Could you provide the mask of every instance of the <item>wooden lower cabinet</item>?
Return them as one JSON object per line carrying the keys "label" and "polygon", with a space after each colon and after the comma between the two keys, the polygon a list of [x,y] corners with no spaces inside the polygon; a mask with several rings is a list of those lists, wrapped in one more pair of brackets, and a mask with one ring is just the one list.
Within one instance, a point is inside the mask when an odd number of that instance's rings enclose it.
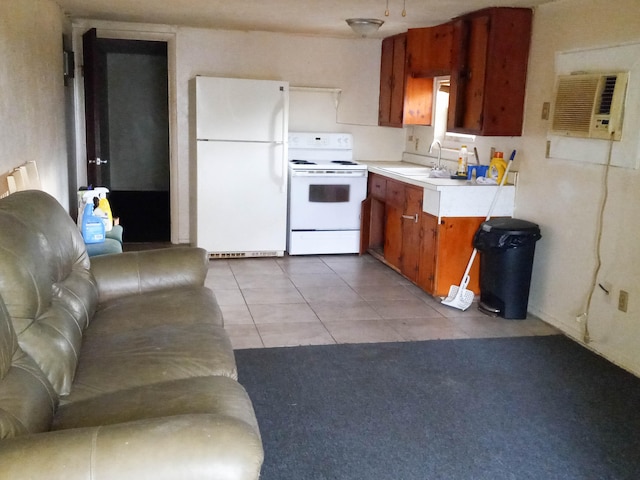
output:
{"label": "wooden lower cabinet", "polygon": [[422,204],[423,192],[421,188],[408,185],[392,180],[388,180],[386,189],[384,243],[383,257],[386,262],[398,269],[401,273],[414,282],[417,280],[420,255],[420,217],[422,213]]}
{"label": "wooden lower cabinet", "polygon": [[[468,217],[442,218],[439,224],[437,217],[423,212],[421,220],[421,230],[422,244],[418,278],[416,283],[427,292],[437,296],[446,296],[451,285],[460,285],[465,270],[473,250],[472,240],[475,233],[485,218],[481,217]],[[479,293],[479,258],[477,256],[470,272],[470,281],[467,288],[477,294]]]}
{"label": "wooden lower cabinet", "polygon": [[[363,202],[361,238],[361,253],[368,252],[389,265],[432,295],[441,296],[447,295],[451,285],[459,285],[473,249],[472,238],[485,217],[471,217],[441,218],[439,223],[437,217],[422,211],[423,189],[375,174],[369,174],[369,197]],[[470,273],[470,282],[467,288],[479,294],[479,260],[477,256]]]}

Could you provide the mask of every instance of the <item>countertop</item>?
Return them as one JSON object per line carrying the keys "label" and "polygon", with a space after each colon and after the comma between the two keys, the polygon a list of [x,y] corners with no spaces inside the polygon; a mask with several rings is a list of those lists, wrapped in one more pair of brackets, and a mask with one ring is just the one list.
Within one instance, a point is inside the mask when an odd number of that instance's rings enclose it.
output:
{"label": "countertop", "polygon": [[[379,174],[392,179],[423,188],[424,193],[423,202],[423,211],[437,217],[486,217],[499,187],[495,185],[479,184],[474,181],[445,178],[432,178],[428,176],[431,167],[402,161],[389,162],[361,161],[359,163],[366,164],[369,172]],[[500,190],[498,198],[491,216],[512,216],[515,204],[515,185],[505,184]]]}

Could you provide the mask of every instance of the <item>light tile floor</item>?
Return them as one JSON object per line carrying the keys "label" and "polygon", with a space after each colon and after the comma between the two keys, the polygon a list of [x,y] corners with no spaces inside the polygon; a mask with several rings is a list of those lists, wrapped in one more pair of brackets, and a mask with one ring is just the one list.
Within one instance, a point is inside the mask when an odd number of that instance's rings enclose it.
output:
{"label": "light tile floor", "polygon": [[225,318],[225,326],[235,349],[324,344],[382,342],[541,335],[559,334],[555,328],[534,317],[523,320],[508,320],[488,316],[478,311],[475,304],[465,311],[442,305],[439,298],[430,296],[397,273],[369,255],[323,255],[319,256],[289,256],[273,258],[221,259],[211,260],[206,285],[214,291]]}

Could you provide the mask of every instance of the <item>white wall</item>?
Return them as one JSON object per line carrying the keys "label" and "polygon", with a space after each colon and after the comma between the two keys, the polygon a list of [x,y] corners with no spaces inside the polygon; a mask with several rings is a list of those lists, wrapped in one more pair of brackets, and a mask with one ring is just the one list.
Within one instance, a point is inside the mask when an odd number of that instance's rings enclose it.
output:
{"label": "white wall", "polygon": [[[286,80],[294,87],[322,87],[327,91],[292,90],[290,101],[290,131],[351,132],[354,136],[354,157],[363,160],[399,160],[404,146],[404,130],[377,127],[380,56],[380,40],[364,39],[340,39],[260,32],[242,32],[85,20],[74,21],[74,45],[77,63],[81,63],[81,34],[91,27],[97,28],[99,37],[158,40],[168,41],[170,78],[171,167],[172,241],[176,243],[190,243],[190,202],[194,155],[192,128],[190,81],[197,75],[209,75],[245,78]],[[86,175],[84,146],[83,91],[81,82],[76,85],[78,126],[76,133],[79,176]],[[336,98],[330,89],[340,89],[337,108]]]}
{"label": "white wall", "polygon": [[[554,88],[554,64],[557,52],[640,42],[640,6],[637,0],[620,0],[613,3],[607,0],[562,0],[540,6],[535,13],[528,79],[525,121],[516,212],[516,216],[540,223],[543,237],[537,245],[529,307],[532,312],[580,341],[587,340],[590,347],[636,374],[640,374],[640,251],[636,243],[640,237],[640,171],[632,169],[612,167],[609,172],[608,197],[604,211],[601,244],[601,266],[596,283],[611,283],[611,295],[606,295],[598,286],[594,290],[587,321],[577,321],[575,317],[587,311],[587,303],[598,261],[597,243],[599,211],[604,193],[605,166],[544,157],[549,121],[540,119],[543,102],[551,102]],[[628,313],[622,313],[616,309],[620,288],[630,293]],[[637,62],[636,58],[619,58],[621,66]],[[622,134],[638,136],[638,128],[627,129]],[[585,323],[589,334],[585,340]]]}
{"label": "white wall", "polygon": [[68,179],[62,56],[62,37],[65,20],[57,4],[49,0],[3,0],[0,5],[0,172],[4,173],[30,160],[36,160],[44,189],[56,197],[68,209]]}
{"label": "white wall", "polygon": [[192,134],[190,128],[190,113],[189,82],[197,75],[204,75],[287,80],[291,86],[339,88],[341,92],[337,109],[333,92],[292,91],[290,105],[290,131],[316,130],[354,133],[354,156],[358,159],[399,160],[404,146],[404,130],[377,127],[380,57],[380,40],[323,38],[261,32],[241,32],[178,28],[176,57],[178,113],[178,141],[180,205],[179,242],[188,242],[189,224],[188,218],[190,161],[193,162]]}

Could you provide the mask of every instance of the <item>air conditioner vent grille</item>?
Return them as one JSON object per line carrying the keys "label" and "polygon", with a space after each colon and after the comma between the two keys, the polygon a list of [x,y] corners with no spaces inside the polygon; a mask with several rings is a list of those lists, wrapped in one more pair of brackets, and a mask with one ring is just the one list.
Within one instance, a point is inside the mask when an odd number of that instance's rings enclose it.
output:
{"label": "air conditioner vent grille", "polygon": [[553,130],[589,133],[594,100],[598,86],[598,77],[569,77],[563,77],[559,83],[552,126]]}

